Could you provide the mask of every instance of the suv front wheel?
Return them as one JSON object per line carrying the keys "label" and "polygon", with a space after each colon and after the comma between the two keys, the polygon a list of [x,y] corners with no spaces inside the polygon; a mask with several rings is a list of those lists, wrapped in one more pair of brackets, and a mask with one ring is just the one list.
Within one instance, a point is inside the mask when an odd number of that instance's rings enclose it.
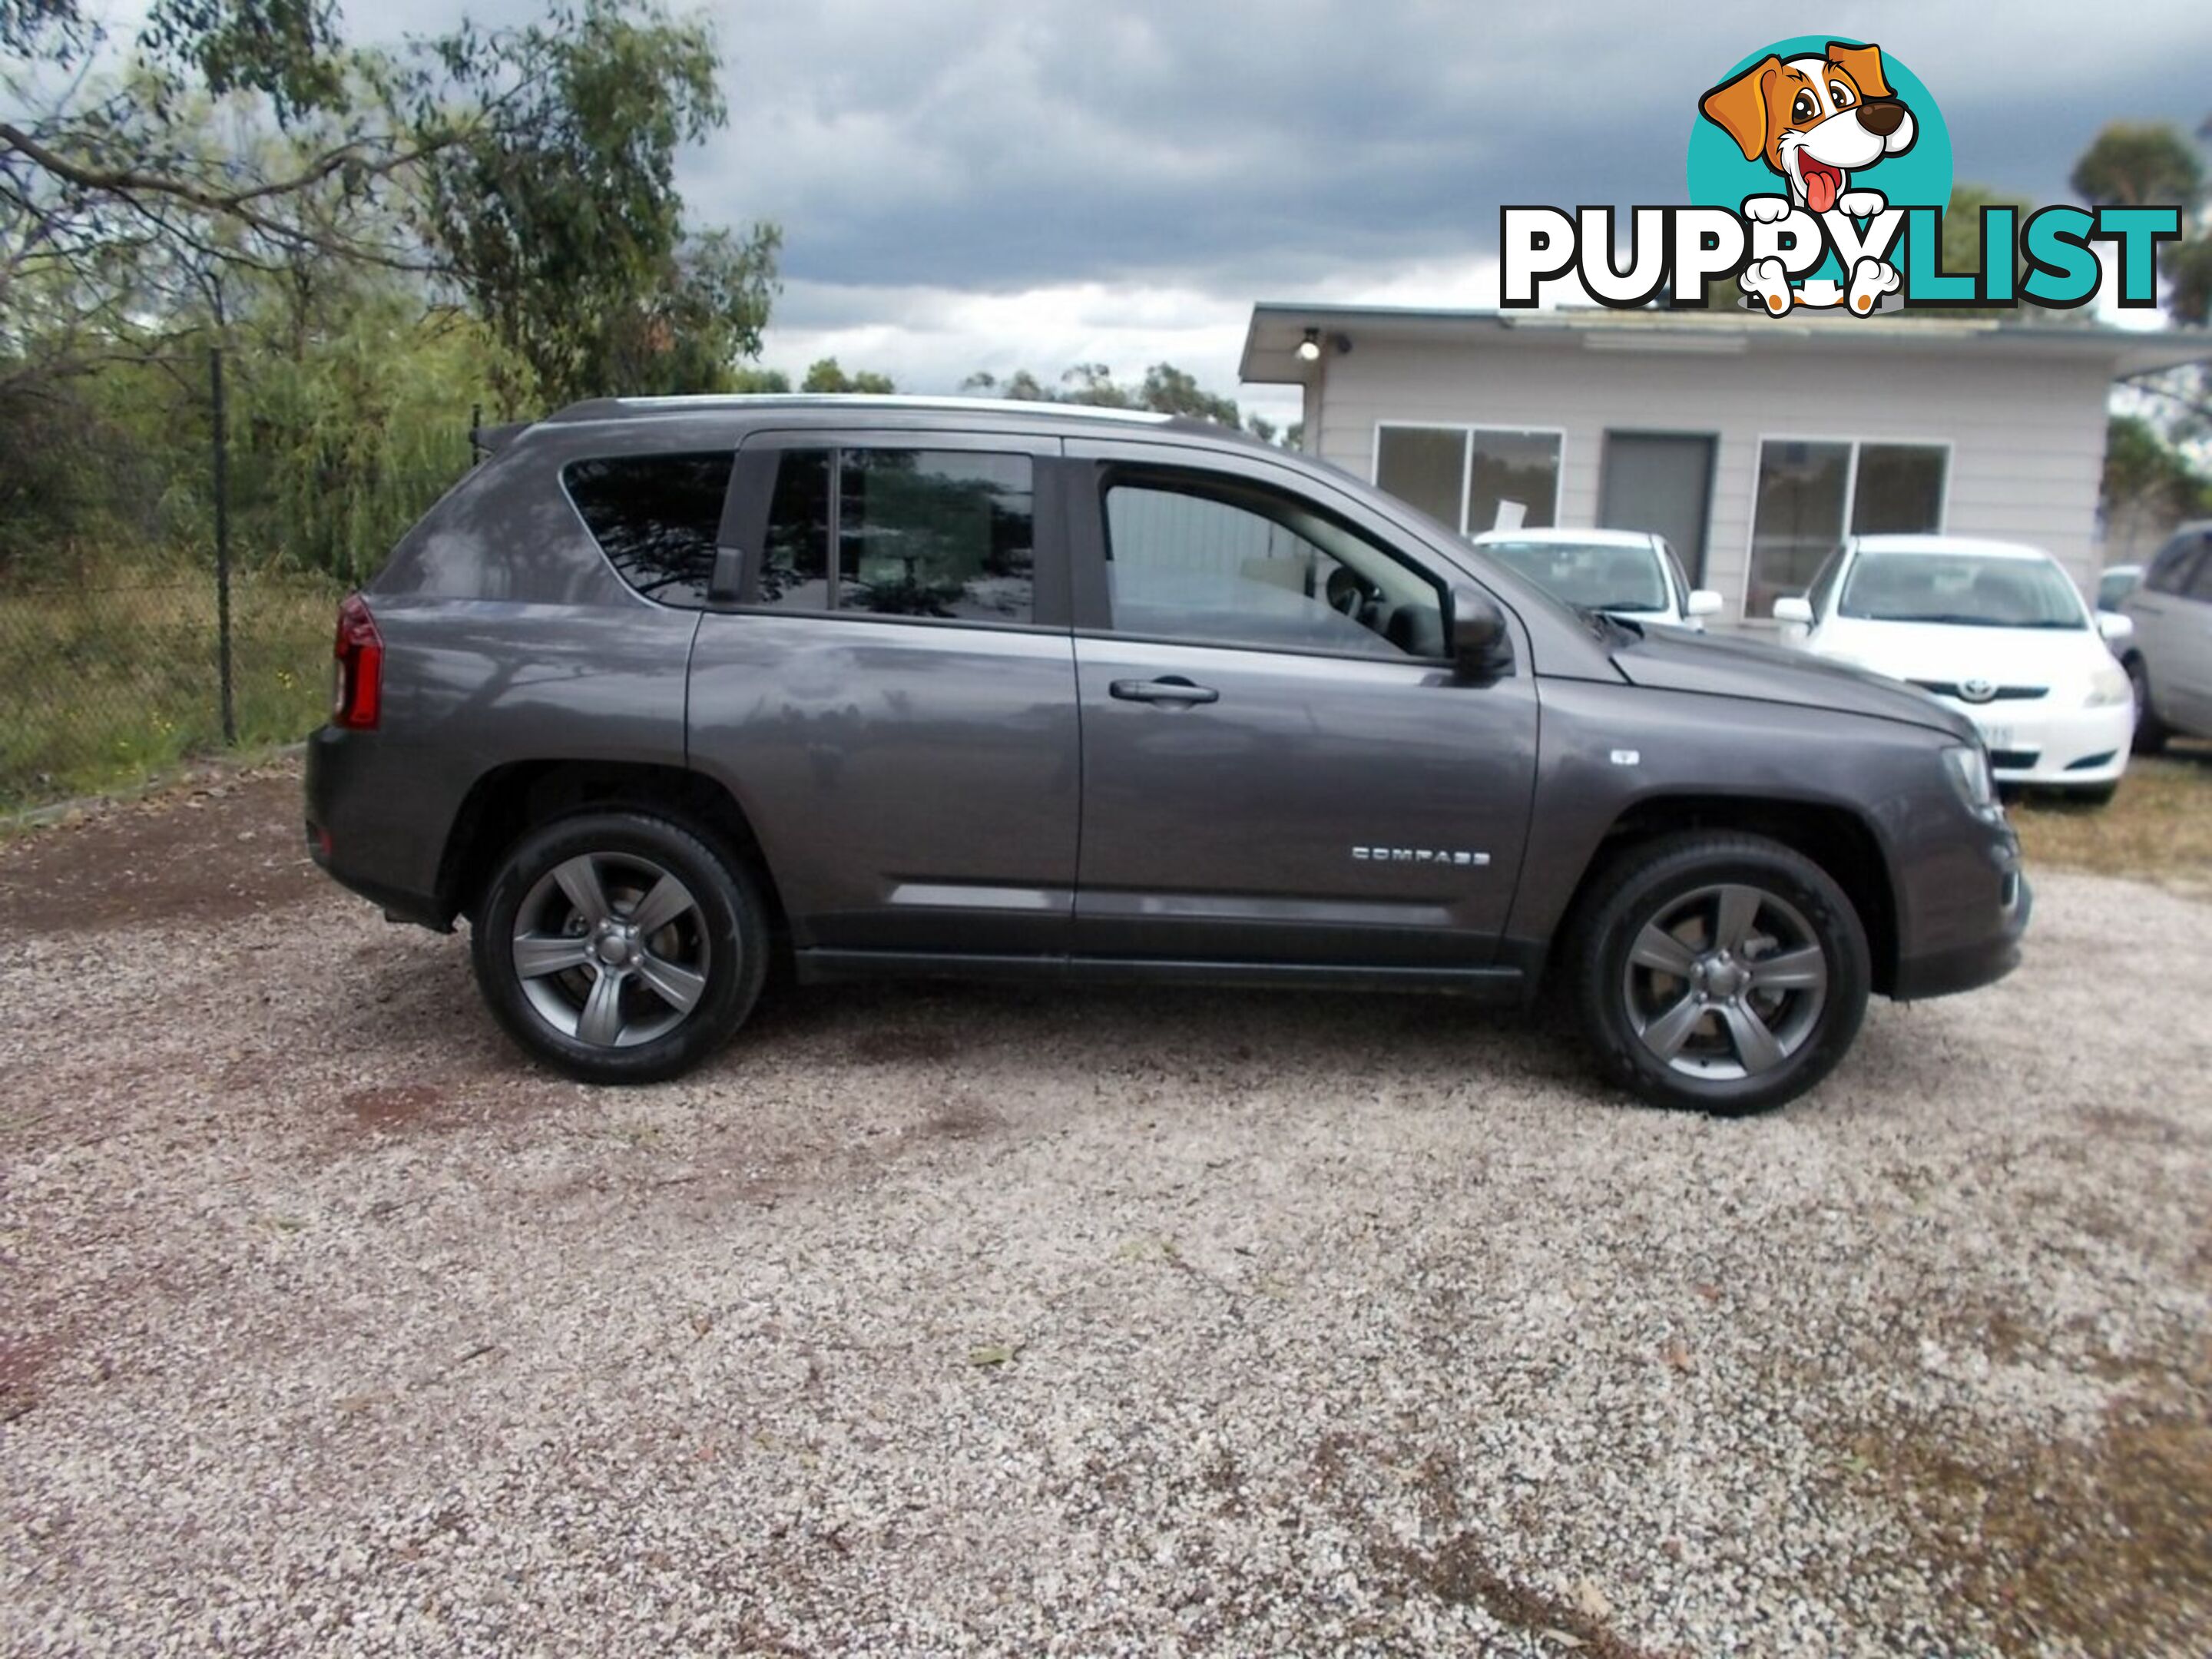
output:
{"label": "suv front wheel", "polygon": [[1608,871],[1583,910],[1569,958],[1584,1030],[1613,1079],[1650,1103],[1735,1115],[1783,1104],[1815,1085],[1840,1060],[1857,1032],[1869,992],[1870,962],[1864,929],[1850,899],[1821,868],[1790,848],[1758,836],[1699,832],[1666,836],[1632,850]]}
{"label": "suv front wheel", "polygon": [[2139,654],[2129,656],[2123,664],[2130,681],[2136,720],[2131,750],[2136,755],[2155,756],[2164,750],[2169,732],[2155,714],[2147,665]]}
{"label": "suv front wheel", "polygon": [[481,992],[501,1025],[526,1049],[570,1077],[600,1084],[664,1080],[692,1066],[724,1042],[749,1013],[763,982],[769,946],[762,906],[745,872],[690,829],[642,811],[612,811],[561,818],[523,836],[501,860],[474,921],[471,955]]}

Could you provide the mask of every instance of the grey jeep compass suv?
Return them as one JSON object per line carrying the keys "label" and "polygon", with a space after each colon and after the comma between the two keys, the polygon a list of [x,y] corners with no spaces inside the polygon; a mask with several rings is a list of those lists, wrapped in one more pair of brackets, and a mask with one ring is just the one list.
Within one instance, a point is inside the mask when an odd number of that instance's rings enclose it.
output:
{"label": "grey jeep compass suv", "polygon": [[310,744],[306,826],[317,860],[395,917],[443,929],[469,918],[477,976],[493,1015],[528,1050],[572,1076],[608,1083],[664,1079],[700,1061],[745,1020],[774,953],[787,953],[800,983],[915,973],[1435,989],[1526,1004],[1547,983],[1571,1002],[1608,1074],[1650,1100],[1738,1112],[1778,1104],[1815,1084],[1851,1043],[1870,993],[1917,999],[1985,984],[2014,965],[2029,897],[1974,726],[1918,690],[1761,645],[1682,635],[1572,611],[1416,511],[1328,467],[1194,422],[981,401],[763,398],[588,402],[516,430],[431,511],[339,617],[334,714]]}

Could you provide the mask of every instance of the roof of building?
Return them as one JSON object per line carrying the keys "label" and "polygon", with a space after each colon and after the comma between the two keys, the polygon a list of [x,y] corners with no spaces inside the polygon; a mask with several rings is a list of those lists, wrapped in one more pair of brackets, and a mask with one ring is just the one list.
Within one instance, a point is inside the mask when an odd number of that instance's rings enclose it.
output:
{"label": "roof of building", "polygon": [[2212,359],[2212,329],[2130,330],[2033,311],[2007,318],[1899,312],[1860,318],[1838,313],[1803,313],[1777,319],[1744,310],[1614,309],[1595,306],[1532,310],[1455,309],[1261,301],[1254,307],[1239,369],[1246,383],[1304,384],[1316,371],[1297,355],[1310,330],[1327,354],[1355,349],[1360,340],[1720,356],[1759,351],[1944,352],[1965,357],[2017,355],[2108,360],[2117,378]]}

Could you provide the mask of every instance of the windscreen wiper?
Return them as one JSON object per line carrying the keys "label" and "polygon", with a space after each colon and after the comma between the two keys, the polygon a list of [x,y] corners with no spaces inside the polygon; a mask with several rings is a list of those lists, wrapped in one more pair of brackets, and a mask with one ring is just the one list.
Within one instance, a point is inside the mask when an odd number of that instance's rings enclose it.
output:
{"label": "windscreen wiper", "polygon": [[1609,639],[1616,641],[1639,642],[1646,637],[1644,627],[1605,611],[1588,606],[1578,606],[1595,637],[1603,642]]}

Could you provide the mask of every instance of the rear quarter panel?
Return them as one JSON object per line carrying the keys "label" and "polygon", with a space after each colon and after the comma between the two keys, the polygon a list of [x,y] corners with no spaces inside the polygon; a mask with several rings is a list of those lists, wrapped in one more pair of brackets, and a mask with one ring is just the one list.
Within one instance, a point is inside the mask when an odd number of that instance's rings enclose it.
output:
{"label": "rear quarter panel", "polygon": [[389,886],[409,893],[434,894],[451,829],[472,786],[496,768],[530,760],[614,761],[683,766],[686,663],[697,615],[642,606],[631,609],[412,599],[377,602],[376,617],[386,643],[384,717],[378,732],[338,733],[349,745],[342,764],[318,769],[332,777],[319,814],[345,837],[335,856]]}
{"label": "rear quarter panel", "polygon": [[667,434],[635,428],[532,431],[510,452],[464,480],[401,542],[383,572],[365,588],[385,645],[382,718],[377,731],[319,732],[311,771],[310,812],[333,833],[333,866],[400,895],[434,896],[449,835],[471,787],[495,768],[530,760],[611,760],[683,766],[687,662],[701,613],[656,605],[633,592],[610,568],[559,484],[560,467],[577,456],[668,446]]}

